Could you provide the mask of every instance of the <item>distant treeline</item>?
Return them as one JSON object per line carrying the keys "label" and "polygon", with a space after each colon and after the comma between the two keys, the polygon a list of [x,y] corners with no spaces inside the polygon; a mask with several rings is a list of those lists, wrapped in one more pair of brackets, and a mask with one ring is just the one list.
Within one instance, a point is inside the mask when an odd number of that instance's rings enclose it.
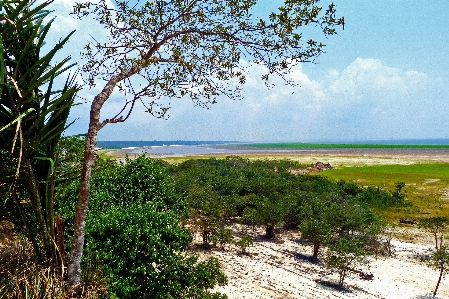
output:
{"label": "distant treeline", "polygon": [[354,143],[289,143],[253,143],[251,144],[240,144],[226,145],[226,148],[253,149],[265,149],[269,150],[278,149],[289,150],[312,149],[449,149],[449,144],[374,144],[366,143],[362,144]]}

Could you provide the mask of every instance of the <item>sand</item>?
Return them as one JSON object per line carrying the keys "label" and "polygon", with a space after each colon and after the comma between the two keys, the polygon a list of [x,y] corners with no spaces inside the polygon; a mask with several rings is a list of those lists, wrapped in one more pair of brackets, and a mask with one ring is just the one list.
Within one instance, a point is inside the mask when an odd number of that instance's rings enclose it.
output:
{"label": "sand", "polygon": [[[226,294],[230,299],[309,298],[407,298],[419,299],[431,298],[438,278],[438,272],[428,267],[419,257],[432,253],[433,248],[431,243],[409,243],[395,239],[392,242],[395,252],[393,257],[368,257],[369,264],[359,267],[358,270],[373,275],[373,280],[362,280],[358,274],[352,274],[344,280],[344,289],[338,289],[328,285],[338,283],[338,275],[329,271],[322,263],[312,263],[308,258],[312,251],[312,246],[301,240],[299,231],[288,231],[280,234],[277,241],[268,241],[256,236],[256,240],[253,245],[247,249],[248,255],[241,255],[236,247],[232,246],[202,254],[215,256],[219,259],[228,278],[228,285],[214,289]],[[449,285],[446,277],[441,282],[436,298],[449,298]]]}

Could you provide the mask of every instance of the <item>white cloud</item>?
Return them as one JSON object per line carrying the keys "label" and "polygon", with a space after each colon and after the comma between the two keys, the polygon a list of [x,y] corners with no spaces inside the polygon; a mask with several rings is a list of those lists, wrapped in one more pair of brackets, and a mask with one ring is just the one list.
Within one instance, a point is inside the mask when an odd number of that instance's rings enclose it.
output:
{"label": "white cloud", "polygon": [[[267,89],[260,79],[260,66],[249,66],[248,80],[251,84],[244,88],[245,96],[241,101],[232,101],[226,98],[222,98],[208,110],[195,108],[187,98],[173,101],[169,121],[156,120],[143,111],[143,107],[136,107],[132,117],[127,123],[106,127],[100,135],[102,139],[143,139],[272,140],[353,139],[377,139],[425,137],[440,133],[449,122],[441,117],[449,112],[444,100],[439,100],[433,96],[442,92],[442,85],[435,89],[430,79],[424,74],[412,71],[404,71],[386,66],[382,62],[371,59],[358,59],[341,71],[331,71],[331,75],[321,82],[312,80],[298,67],[292,74],[301,81],[300,87],[285,86],[280,79],[275,80],[276,88]],[[115,99],[104,111],[104,117],[121,107]],[[434,117],[440,117],[437,122]]]}
{"label": "white cloud", "polygon": [[337,104],[344,105],[356,102],[368,100],[373,96],[377,96],[377,101],[387,101],[390,99],[404,96],[411,93],[418,92],[426,87],[428,83],[427,75],[416,71],[402,71],[398,69],[387,66],[378,60],[358,58],[346,68],[340,72],[335,70],[331,70],[328,77],[329,83],[329,96],[335,99]]}

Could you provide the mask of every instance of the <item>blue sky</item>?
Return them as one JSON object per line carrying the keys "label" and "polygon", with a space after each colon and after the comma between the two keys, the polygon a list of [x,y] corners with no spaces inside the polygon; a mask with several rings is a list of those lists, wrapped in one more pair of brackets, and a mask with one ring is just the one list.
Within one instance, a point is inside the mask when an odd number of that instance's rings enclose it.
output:
{"label": "blue sky", "polygon": [[[347,141],[440,138],[449,138],[449,35],[449,1],[381,0],[377,1],[355,0],[334,0],[339,15],[345,16],[345,30],[339,30],[338,35],[322,39],[327,52],[318,58],[315,63],[306,63],[296,68],[291,75],[300,87],[290,87],[277,80],[277,88],[267,89],[259,79],[261,72],[260,67],[252,66],[244,92],[244,99],[237,101],[221,98],[207,110],[194,106],[188,98],[171,101],[170,118],[166,120],[155,119],[143,112],[143,107],[138,106],[126,123],[108,125],[99,132],[98,140],[226,140],[249,141],[288,141],[343,140]],[[89,36],[100,36],[104,34],[96,24],[86,21],[80,22],[67,15],[72,9],[72,0],[56,0],[52,7],[57,17],[53,27],[53,38],[58,38],[73,29],[78,30],[65,50],[76,62]],[[70,135],[86,132],[89,115],[89,104],[74,107],[70,118],[78,120],[65,134]],[[104,108],[102,117],[114,116],[123,99],[113,97]],[[254,14],[266,14],[283,1],[259,1],[258,9]],[[79,94],[90,103],[98,90],[85,89]],[[325,7],[330,1],[321,1]]]}

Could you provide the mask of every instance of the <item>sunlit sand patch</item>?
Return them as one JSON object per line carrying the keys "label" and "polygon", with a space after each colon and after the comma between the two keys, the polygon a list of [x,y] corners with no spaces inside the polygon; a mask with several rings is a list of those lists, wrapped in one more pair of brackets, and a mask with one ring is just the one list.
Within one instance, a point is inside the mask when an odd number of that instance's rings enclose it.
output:
{"label": "sunlit sand patch", "polygon": [[[390,298],[430,298],[438,276],[437,271],[432,270],[420,261],[420,257],[431,252],[433,247],[431,240],[415,239],[413,243],[401,241],[394,239],[392,243],[395,249],[395,257],[369,257],[370,265],[359,270],[373,274],[373,280],[364,280],[354,274],[345,279],[345,290],[338,290],[320,282],[334,283],[338,281],[338,275],[330,273],[321,263],[312,263],[306,259],[301,259],[297,256],[309,256],[313,248],[305,242],[297,242],[300,237],[299,232],[284,232],[280,237],[283,242],[272,242],[260,239],[247,249],[248,255],[239,255],[236,249],[230,246],[223,250],[213,251],[205,254],[214,256],[219,259],[228,278],[228,285],[214,289],[224,293],[230,298],[237,299],[306,298],[360,298],[365,299]],[[435,298],[449,298],[449,286],[445,277]]]}
{"label": "sunlit sand patch", "polygon": [[424,183],[426,184],[433,183],[440,181],[440,179],[426,179]]}

